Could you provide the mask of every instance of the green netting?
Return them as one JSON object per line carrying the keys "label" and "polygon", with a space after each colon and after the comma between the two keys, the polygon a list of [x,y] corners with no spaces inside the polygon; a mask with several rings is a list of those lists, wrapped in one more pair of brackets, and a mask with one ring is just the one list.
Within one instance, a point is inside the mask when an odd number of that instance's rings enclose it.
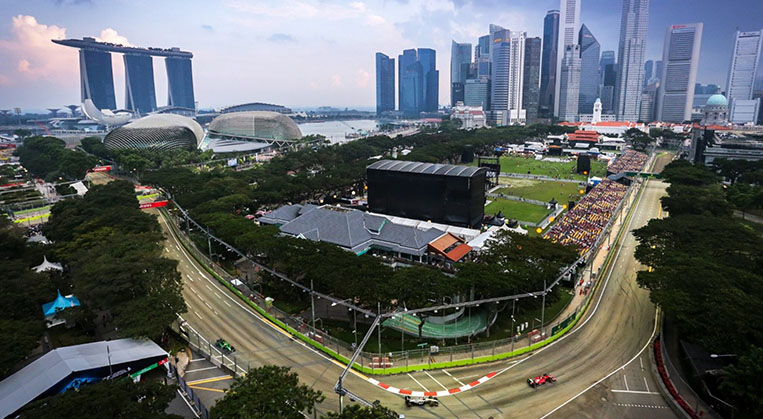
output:
{"label": "green netting", "polygon": [[[427,320],[422,327],[422,337],[438,339],[445,338],[452,338],[473,335],[483,331],[487,328],[487,313],[481,310],[472,310],[470,315],[464,314],[456,321],[444,324],[438,324]],[[421,322],[420,318],[409,314],[398,313],[395,317],[385,320],[382,324],[383,326],[397,330],[401,330],[405,333],[412,336],[418,336],[419,331],[418,328]]]}

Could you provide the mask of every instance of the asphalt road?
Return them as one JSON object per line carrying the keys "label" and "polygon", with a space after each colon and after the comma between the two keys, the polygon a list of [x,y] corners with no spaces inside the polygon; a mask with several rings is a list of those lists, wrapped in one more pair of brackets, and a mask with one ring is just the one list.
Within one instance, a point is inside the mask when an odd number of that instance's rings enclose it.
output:
{"label": "asphalt road", "polygon": [[[474,389],[455,396],[441,398],[439,408],[405,408],[402,398],[370,384],[356,375],[350,374],[345,381],[345,387],[369,400],[380,400],[387,406],[409,417],[464,417],[487,418],[540,417],[550,414],[554,417],[674,417],[659,394],[648,370],[647,346],[655,330],[655,308],[648,299],[648,292],[639,288],[635,281],[636,271],[644,268],[632,258],[636,242],[629,232],[622,237],[623,245],[614,262],[610,275],[606,276],[586,316],[572,332],[555,343],[519,359],[447,370],[420,372],[380,378],[383,382],[400,388],[435,391],[460,386],[493,371],[500,371],[499,375]],[[327,396],[318,412],[338,409],[338,398],[332,390],[341,366],[290,337],[259,317],[195,263],[168,230],[164,219],[159,219],[168,238],[164,255],[178,260],[184,283],[183,293],[190,310],[183,317],[198,333],[213,341],[222,336],[236,347],[239,358],[247,361],[240,369],[269,364],[288,365],[300,375],[303,382],[320,390]],[[659,199],[665,192],[666,184],[651,179],[647,184],[629,225],[630,229],[638,228],[659,214]],[[536,389],[528,388],[525,379],[546,372],[558,377],[558,382]]]}

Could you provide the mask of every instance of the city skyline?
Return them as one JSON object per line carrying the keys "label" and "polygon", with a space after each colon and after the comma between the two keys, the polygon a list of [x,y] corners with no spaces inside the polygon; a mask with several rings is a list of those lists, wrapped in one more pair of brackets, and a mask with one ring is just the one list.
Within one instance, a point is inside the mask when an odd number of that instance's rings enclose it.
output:
{"label": "city skyline", "polygon": [[[98,2],[34,0],[5,7],[0,16],[0,67],[0,108],[40,108],[77,103],[80,89],[76,51],[52,44],[49,39],[93,37],[136,46],[178,47],[194,53],[194,82],[197,100],[201,108],[216,107],[250,101],[280,103],[295,107],[308,107],[324,105],[373,108],[375,103],[374,54],[380,51],[395,52],[410,48],[433,48],[439,56],[439,105],[450,103],[450,49],[452,41],[475,44],[490,23],[527,33],[527,37],[542,36],[543,19],[547,11],[560,7],[558,0],[506,5],[492,1],[425,2],[412,0],[406,2],[372,1],[364,3],[302,1],[298,11],[291,13],[292,6],[269,3],[233,2],[217,5],[193,2],[194,7],[179,7],[180,2],[114,4],[107,7]],[[761,30],[754,17],[763,13],[763,5],[754,1],[735,2],[745,13],[711,7],[710,0],[699,1],[677,0],[668,5],[652,1],[645,59],[657,60],[661,58],[664,27],[675,22],[692,21],[705,23],[697,82],[726,86],[732,39],[737,27],[743,31]],[[620,6],[601,0],[581,0],[580,20],[594,33],[603,50],[617,50]],[[161,62],[154,60],[157,106],[167,98],[166,71]],[[124,86],[124,64],[121,59],[113,59],[115,86]],[[116,104],[125,104],[124,89],[116,87]],[[321,63],[304,72],[304,64],[312,60]],[[161,17],[171,12],[177,15],[171,22]],[[148,7],[157,9],[149,17],[145,12]]]}

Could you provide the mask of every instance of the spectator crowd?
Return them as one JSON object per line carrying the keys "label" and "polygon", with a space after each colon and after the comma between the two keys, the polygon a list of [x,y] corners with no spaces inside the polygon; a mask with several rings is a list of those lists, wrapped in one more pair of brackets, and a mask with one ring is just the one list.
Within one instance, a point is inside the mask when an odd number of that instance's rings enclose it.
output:
{"label": "spectator crowd", "polygon": [[605,178],[583,198],[560,220],[546,233],[546,237],[562,245],[573,244],[578,248],[581,254],[586,252],[594,244],[626,193],[627,187],[623,185]]}
{"label": "spectator crowd", "polygon": [[626,149],[624,153],[619,156],[607,169],[608,172],[615,174],[625,172],[635,172],[640,171],[646,161],[648,156],[644,153],[629,149]]}

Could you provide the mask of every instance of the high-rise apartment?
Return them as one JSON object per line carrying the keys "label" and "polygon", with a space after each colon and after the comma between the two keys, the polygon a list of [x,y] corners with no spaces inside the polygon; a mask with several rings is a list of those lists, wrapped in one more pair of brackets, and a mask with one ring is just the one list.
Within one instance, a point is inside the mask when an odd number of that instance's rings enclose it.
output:
{"label": "high-rise apartment", "polygon": [[395,110],[395,59],[381,53],[376,52],[376,109],[377,115],[381,115],[383,112]]}
{"label": "high-rise apartment", "polygon": [[559,10],[549,10],[544,18],[542,56],[541,61],[541,74],[540,87],[539,112],[542,117],[549,118],[553,114],[554,108],[554,98],[556,86],[557,70],[556,66],[557,62],[557,52],[559,32]]}
{"label": "high-rise apartment", "polygon": [[657,118],[663,121],[672,122],[683,122],[691,119],[693,98],[694,94],[697,69],[699,60],[703,23],[693,23],[669,26],[666,30],[663,54],[664,66],[659,91]]}
{"label": "high-rise apartment", "polygon": [[541,38],[535,37],[525,39],[524,63],[523,78],[524,76],[522,103],[526,113],[525,118],[526,125],[537,123],[539,106],[540,82],[541,44]]}
{"label": "high-rise apartment", "polygon": [[[580,0],[560,0],[560,7],[559,28],[557,50],[556,75],[561,75],[563,58],[567,52],[567,46],[576,44],[580,27],[580,9],[581,7]],[[555,106],[554,115],[561,119],[560,112],[560,99],[561,77],[557,77],[555,89]],[[565,96],[569,98],[570,92]],[[578,91],[573,93],[577,95]]]}
{"label": "high-rise apartment", "polygon": [[643,83],[644,59],[648,28],[649,0],[623,0],[617,63],[618,67],[615,91],[615,112],[619,120],[634,121],[638,120],[640,108],[639,104]]}
{"label": "high-rise apartment", "polygon": [[587,27],[586,25],[582,25],[579,34],[578,43],[580,46],[580,59],[581,63],[579,91],[578,114],[591,114],[593,111],[593,104],[599,96],[599,83],[600,77],[599,73],[600,45],[597,40]]}
{"label": "high-rise apartment", "polygon": [[559,120],[571,122],[576,122],[578,114],[579,91],[581,72],[580,45],[578,43],[565,46],[560,75],[560,93],[558,99],[558,116]]}
{"label": "high-rise apartment", "polygon": [[455,106],[456,102],[460,101],[464,102],[464,90],[466,79],[468,78],[469,68],[471,64],[472,45],[469,43],[458,43],[452,40],[451,55],[451,65],[450,69],[451,87],[451,106]]}
{"label": "high-rise apartment", "polygon": [[763,38],[763,30],[759,31],[737,31],[734,36],[734,40],[731,60],[726,90],[726,95],[729,101],[729,120],[734,123],[739,124],[756,121],[760,108],[760,99],[753,99],[753,88],[758,70],[758,66]]}

